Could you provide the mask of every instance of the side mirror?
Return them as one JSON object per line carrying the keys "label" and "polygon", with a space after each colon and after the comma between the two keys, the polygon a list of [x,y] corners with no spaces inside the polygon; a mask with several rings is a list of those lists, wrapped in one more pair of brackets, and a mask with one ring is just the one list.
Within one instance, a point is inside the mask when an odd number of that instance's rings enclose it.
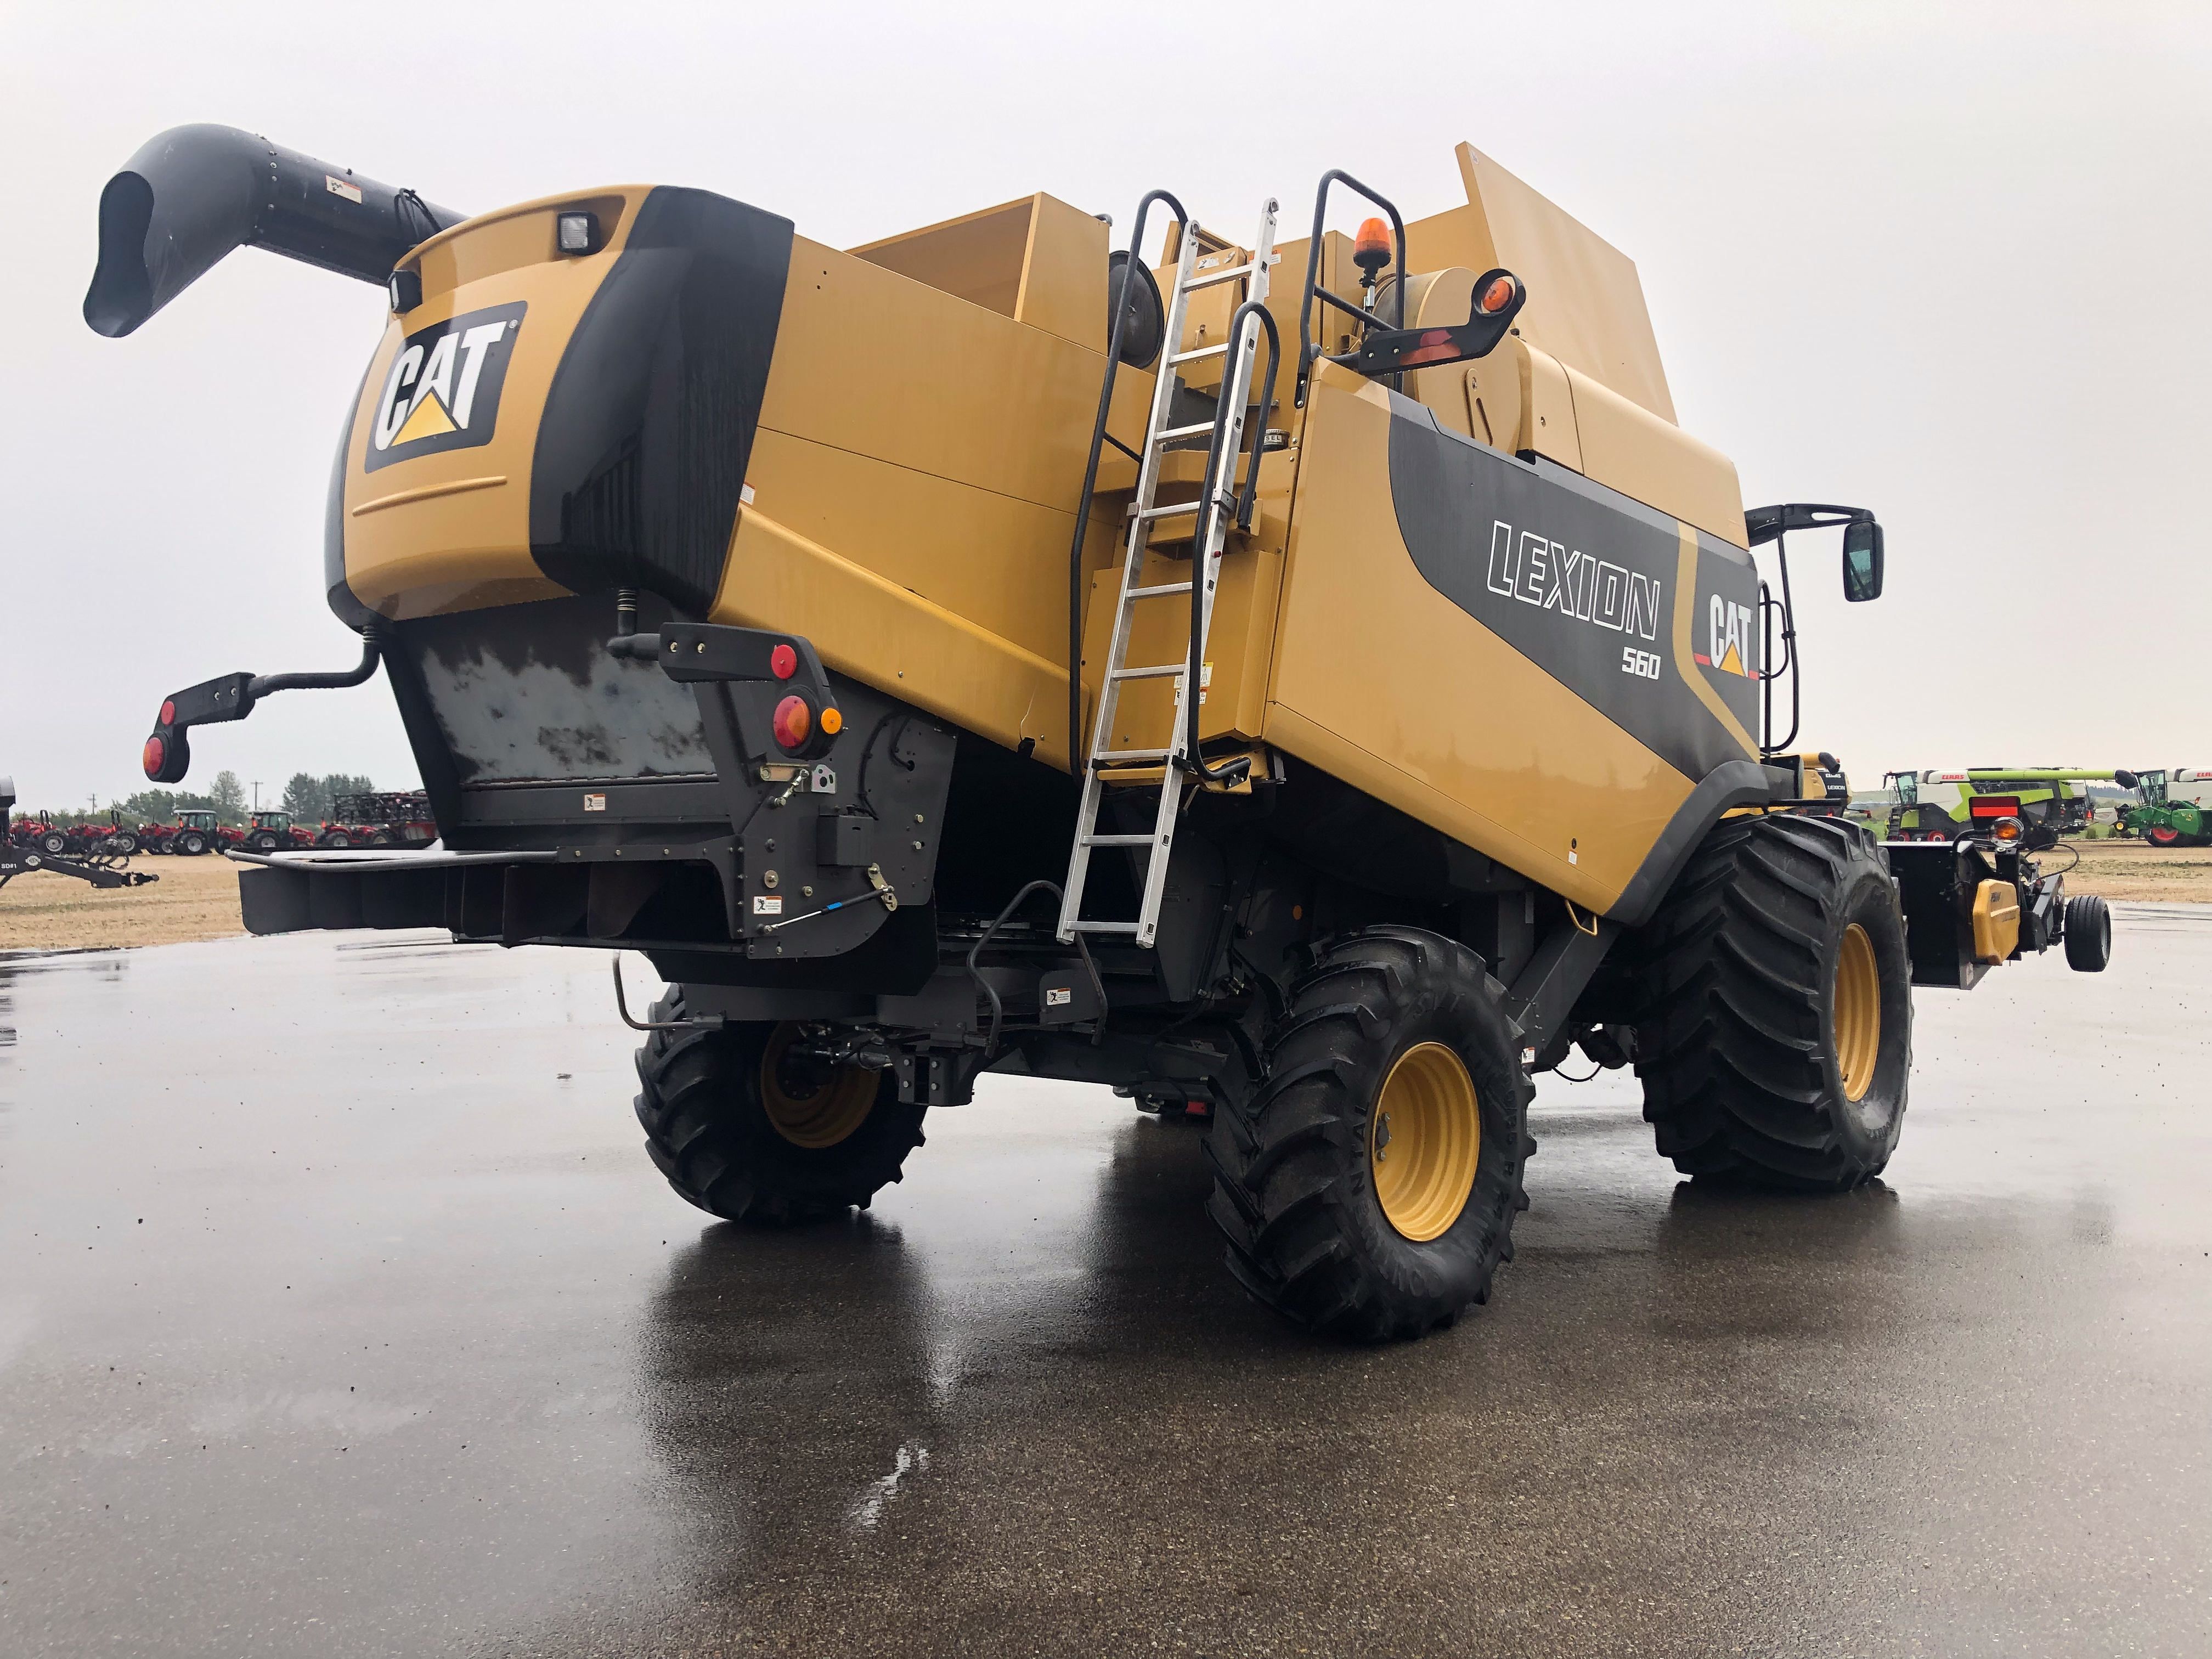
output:
{"label": "side mirror", "polygon": [[1863,602],[1877,599],[1882,592],[1884,572],[1884,541],[1882,527],[1876,521],[1854,521],[1845,526],[1843,549],[1843,568],[1844,596],[1848,602]]}

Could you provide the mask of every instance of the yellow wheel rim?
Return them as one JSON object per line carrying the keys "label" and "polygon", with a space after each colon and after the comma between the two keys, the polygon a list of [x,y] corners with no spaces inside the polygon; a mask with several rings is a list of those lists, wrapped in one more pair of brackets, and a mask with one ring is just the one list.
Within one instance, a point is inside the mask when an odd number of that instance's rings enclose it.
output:
{"label": "yellow wheel rim", "polygon": [[1370,1121],[1370,1156],[1376,1191],[1386,1218],[1395,1231],[1414,1243],[1434,1240],[1449,1229],[1467,1206],[1479,1167],[1480,1147],[1480,1101],[1465,1066],[1455,1051],[1441,1042],[1425,1042],[1407,1050],[1394,1065],[1379,1091]]}
{"label": "yellow wheel rim", "polygon": [[827,1083],[803,1093],[788,1092],[780,1074],[781,1058],[798,1034],[797,1027],[788,1024],[778,1026],[766,1046],[761,1064],[761,1091],[764,1109],[770,1123],[783,1139],[800,1147],[817,1150],[837,1145],[854,1133],[866,1119],[879,1091],[879,1075],[862,1066],[840,1066]]}
{"label": "yellow wheel rim", "polygon": [[1852,923],[1845,930],[1839,950],[1832,999],[1832,1040],[1845,1097],[1855,1103],[1865,1096],[1874,1079],[1881,1039],[1881,978],[1869,935],[1861,925]]}

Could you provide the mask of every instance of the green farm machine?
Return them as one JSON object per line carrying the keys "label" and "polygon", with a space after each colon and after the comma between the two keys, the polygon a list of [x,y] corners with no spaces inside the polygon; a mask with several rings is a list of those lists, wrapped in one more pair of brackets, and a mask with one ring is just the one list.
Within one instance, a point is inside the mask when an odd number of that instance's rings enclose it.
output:
{"label": "green farm machine", "polygon": [[2136,774],[2139,803],[2122,810],[2122,831],[2160,847],[2202,847],[2212,842],[2212,770],[2153,769]]}
{"label": "green farm machine", "polygon": [[2049,831],[2052,840],[2081,834],[2089,827],[2095,806],[2089,788],[2094,783],[2116,783],[2124,789],[2136,787],[2136,775],[2124,769],[2039,768],[1992,768],[1957,770],[1929,769],[1887,773],[1884,778],[1885,796],[1889,794],[1886,840],[1948,841],[1978,828],[1978,821],[2016,817],[2027,828]]}

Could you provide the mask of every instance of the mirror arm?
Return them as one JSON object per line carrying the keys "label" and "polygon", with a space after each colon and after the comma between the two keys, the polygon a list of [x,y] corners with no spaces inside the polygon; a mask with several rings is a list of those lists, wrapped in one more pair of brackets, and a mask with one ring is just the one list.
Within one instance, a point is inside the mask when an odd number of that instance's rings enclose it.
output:
{"label": "mirror arm", "polygon": [[1875,523],[1876,516],[1869,509],[1820,503],[1783,503],[1745,511],[1747,545],[1754,548],[1778,538],[1786,532],[1839,526],[1853,523]]}
{"label": "mirror arm", "polygon": [[[1796,652],[1793,609],[1784,532],[1778,528],[1772,538],[1776,543],[1782,591],[1781,611],[1784,659],[1781,667],[1762,669],[1766,695],[1762,754],[1769,756],[1787,751],[1796,740],[1802,721],[1801,698],[1802,676]],[[1792,724],[1789,733],[1778,744],[1772,742],[1772,681],[1784,672],[1790,674]],[[1771,612],[1766,641],[1771,653]]]}

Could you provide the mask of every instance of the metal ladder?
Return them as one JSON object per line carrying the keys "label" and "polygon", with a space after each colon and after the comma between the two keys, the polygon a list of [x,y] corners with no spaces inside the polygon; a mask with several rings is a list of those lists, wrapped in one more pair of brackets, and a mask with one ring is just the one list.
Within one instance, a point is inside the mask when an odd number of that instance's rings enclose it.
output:
{"label": "metal ladder", "polygon": [[[1249,278],[1248,303],[1265,300],[1276,234],[1277,203],[1268,200],[1247,264],[1200,270],[1200,232],[1195,222],[1182,225],[1179,262],[1166,308],[1164,347],[1138,465],[1115,615],[1103,674],[1056,939],[1072,943],[1078,933],[1130,935],[1141,948],[1154,945],[1186,772],[1204,767],[1188,751],[1191,699],[1199,690],[1224,547],[1236,503],[1236,471],[1261,325],[1251,318],[1218,343],[1179,352],[1190,294],[1218,284]],[[1146,867],[1138,917],[1133,921],[1081,919],[1080,912],[1092,857],[1099,848],[1146,848]],[[1127,662],[1137,604],[1194,594],[1199,614],[1190,654],[1182,661],[1131,666]],[[1171,678],[1174,696],[1170,737],[1164,748],[1115,750],[1109,747],[1121,687],[1133,680]],[[1162,775],[1155,824],[1148,834],[1099,834],[1097,830],[1109,773],[1158,768]],[[1216,356],[1227,357],[1215,420],[1182,427],[1170,425],[1179,365]],[[1144,585],[1142,567],[1153,525],[1186,514],[1196,516],[1189,580]],[[1192,502],[1156,506],[1160,458],[1169,443],[1212,434],[1200,496]]]}

